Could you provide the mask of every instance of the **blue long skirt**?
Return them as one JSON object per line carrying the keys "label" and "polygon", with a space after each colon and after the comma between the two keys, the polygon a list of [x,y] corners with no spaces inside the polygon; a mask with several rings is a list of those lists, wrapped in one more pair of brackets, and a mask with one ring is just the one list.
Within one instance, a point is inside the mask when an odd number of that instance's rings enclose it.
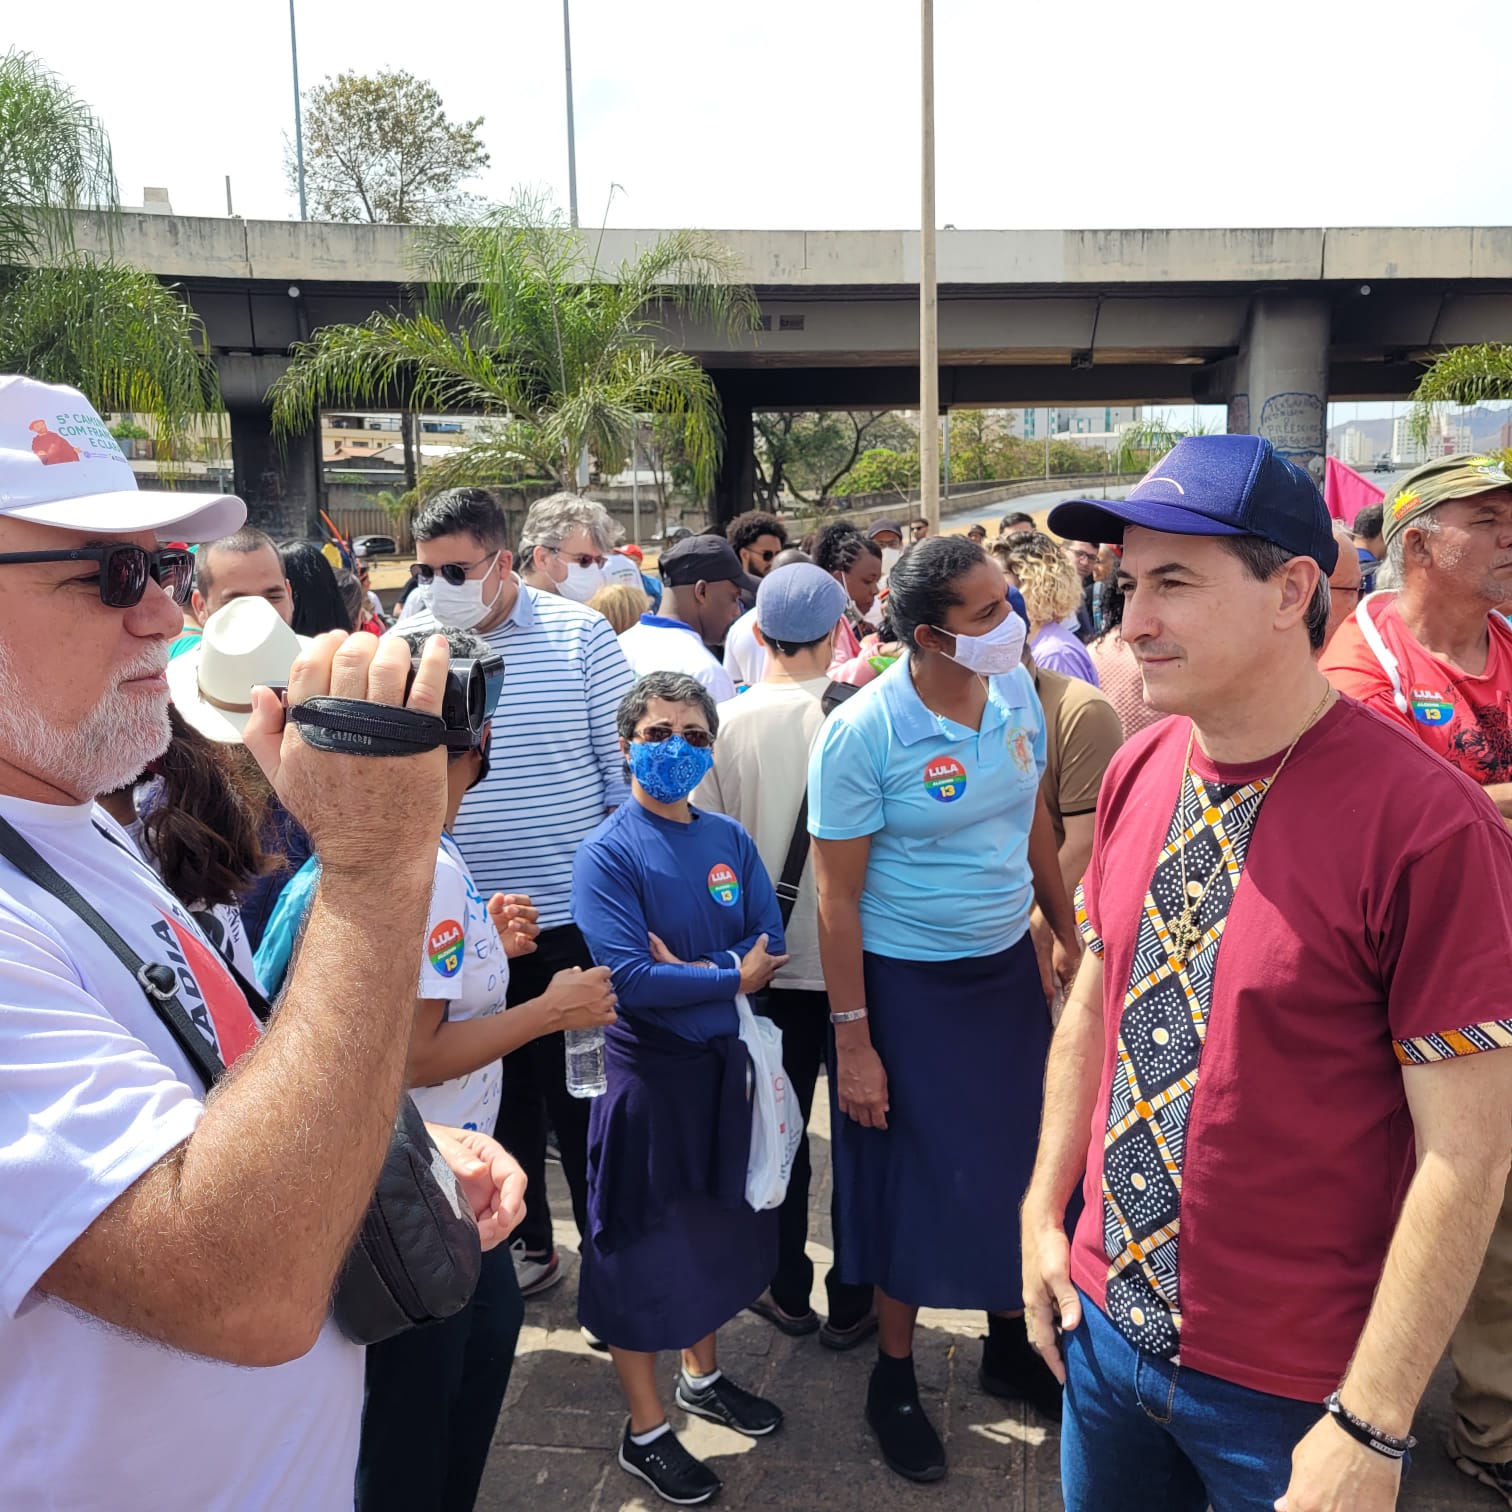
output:
{"label": "blue long skirt", "polygon": [[607,1093],[594,1101],[589,1120],[588,1204],[589,1232],[583,1239],[578,1318],[595,1336],[621,1349],[651,1352],[689,1347],[733,1318],[760,1295],[776,1266],[779,1211],[754,1212],[743,1198],[750,1139],[749,1055],[734,1036],[701,1045],[623,1018],[606,1032]]}
{"label": "blue long skirt", "polygon": [[864,974],[871,1038],[887,1074],[890,1105],[886,1130],[866,1129],[838,1110],[831,1077],[833,1154],[843,1280],[874,1283],[895,1300],[923,1306],[1013,1311],[1022,1309],[1019,1207],[1033,1168],[1051,1026],[1032,944],[1028,937],[994,956],[946,962],[915,962],[865,953]]}

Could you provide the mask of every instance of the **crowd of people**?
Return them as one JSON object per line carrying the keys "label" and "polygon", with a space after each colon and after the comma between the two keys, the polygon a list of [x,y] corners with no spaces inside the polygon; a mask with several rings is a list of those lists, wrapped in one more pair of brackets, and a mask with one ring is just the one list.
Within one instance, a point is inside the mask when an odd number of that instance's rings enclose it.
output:
{"label": "crowd of people", "polygon": [[[1495,456],[1435,458],[1346,528],[1330,520],[1312,477],[1251,436],[1183,439],[1123,500],[1082,500],[937,537],[924,520],[833,521],[802,541],[765,511],[664,542],[653,572],[600,504],[563,494],[533,504],[516,537],[488,491],[449,489],[416,511],[411,580],[386,610],[362,561],[338,570],[315,542],[274,543],[229,496],[138,492],[125,460],[100,446],[57,465],[24,444],[28,426],[89,412],[78,393],[0,377],[0,1254],[0,1502],[15,1507],[470,1509],[499,1419],[527,1302],[575,1273],[584,1338],[610,1360],[627,1408],[616,1463],[671,1504],[707,1503],[722,1484],[676,1433],[668,1406],[758,1440],[781,1430],[785,1408],[723,1373],[717,1332],[747,1309],[782,1335],[843,1352],[876,1341],[862,1414],[890,1470],[915,1483],[947,1474],[946,1444],[921,1401],[912,1360],[921,1306],[981,1314],[980,1390],[1059,1423],[1066,1507],[1373,1512],[1395,1505],[1418,1402],[1446,1346],[1455,1364],[1453,1460],[1512,1504],[1512,1055],[1505,989],[1512,949],[1512,478]],[[359,1346],[330,1310],[406,1094],[476,1223],[482,1260],[470,1299],[448,1317]],[[833,1255],[819,1315],[807,1223],[818,1148],[805,1134],[824,1071],[830,1105]],[[547,1200],[547,1151],[561,1160],[581,1262],[565,1266]],[[209,1093],[165,1002],[228,1069]]]}

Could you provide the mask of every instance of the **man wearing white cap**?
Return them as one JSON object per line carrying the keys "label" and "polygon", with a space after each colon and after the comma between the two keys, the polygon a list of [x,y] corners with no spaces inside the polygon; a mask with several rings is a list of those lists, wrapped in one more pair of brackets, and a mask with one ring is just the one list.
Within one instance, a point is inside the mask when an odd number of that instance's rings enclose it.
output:
{"label": "man wearing white cap", "polygon": [[[134,777],[169,744],[167,654],[191,585],[189,553],[159,541],[215,539],[243,524],[243,503],[225,495],[141,492],[107,429],[77,390],[0,376],[0,845],[0,1165],[0,1506],[324,1509],[351,1504],[364,1357],[328,1323],[329,1298],[384,1159],[403,1079],[415,985],[391,961],[422,943],[445,798],[444,752],[377,760],[318,752],[285,726],[278,699],[259,688],[244,735],[282,799],[309,823],[327,865],[306,938],[275,1022],[263,1037],[237,986],[186,912],[90,802]],[[407,645],[332,634],[311,645],[292,668],[290,706],[320,695],[399,704],[411,664]],[[188,1058],[116,951],[58,894],[66,880],[140,959],[172,966],[179,999],[208,1045],[234,1069],[209,1103]],[[441,1136],[491,1243],[519,1206],[507,1157],[483,1144],[478,1158]],[[439,713],[447,657],[433,642],[409,700],[411,709]],[[412,842],[396,863],[364,820],[378,809]],[[371,908],[371,873],[381,864],[387,879],[383,910]],[[46,879],[27,847],[57,874]]]}

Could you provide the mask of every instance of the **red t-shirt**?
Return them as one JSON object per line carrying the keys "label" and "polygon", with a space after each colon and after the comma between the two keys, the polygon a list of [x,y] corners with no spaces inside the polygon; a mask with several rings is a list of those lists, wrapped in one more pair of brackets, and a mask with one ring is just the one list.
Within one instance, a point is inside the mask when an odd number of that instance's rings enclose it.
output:
{"label": "red t-shirt", "polygon": [[[1431,749],[1484,786],[1512,781],[1512,627],[1498,613],[1490,613],[1490,649],[1484,673],[1473,678],[1430,653],[1413,637],[1399,618],[1394,594],[1374,594],[1340,625],[1318,663],[1335,688],[1407,727]],[[1398,669],[1396,686],[1369,642],[1357,618],[1367,614]]]}
{"label": "red t-shirt", "polygon": [[[1434,756],[1412,734],[1344,697],[1298,744],[1254,824],[1214,970],[1207,1024],[1184,1136],[1179,1215],[1180,1362],[1261,1392],[1320,1402],[1341,1380],[1365,1320],[1414,1163],[1413,1131],[1404,1095],[1403,1067],[1512,1044],[1505,985],[1512,976],[1512,836],[1472,782]],[[1093,855],[1080,891],[1083,932],[1104,965],[1105,1049],[1100,1088],[1091,1123],[1083,1215],[1073,1242],[1072,1273],[1077,1285],[1103,1307],[1109,1264],[1103,1229],[1102,1163],[1122,1015],[1149,884],[1176,805],[1191,723],[1170,717],[1135,737],[1116,754],[1102,783]],[[1272,775],[1280,753],[1252,766],[1218,766],[1196,749],[1192,767],[1206,783],[1237,784]],[[1140,958],[1141,974],[1170,965]]]}

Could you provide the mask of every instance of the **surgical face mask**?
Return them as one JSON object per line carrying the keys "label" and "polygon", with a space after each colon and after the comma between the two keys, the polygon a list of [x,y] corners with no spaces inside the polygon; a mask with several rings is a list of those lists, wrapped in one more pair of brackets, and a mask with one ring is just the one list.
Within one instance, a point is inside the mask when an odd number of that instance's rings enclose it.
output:
{"label": "surgical face mask", "polygon": [[714,765],[712,747],[699,748],[689,745],[680,735],[658,742],[638,742],[630,744],[627,758],[632,775],[648,795],[659,802],[674,803],[687,797]]}
{"label": "surgical face mask", "polygon": [[496,604],[502,592],[502,574],[491,599],[484,599],[484,586],[500,555],[496,552],[493,564],[481,577],[465,579],[461,584],[448,583],[438,572],[429,586],[429,609],[438,624],[466,630],[474,629],[485,620]]}
{"label": "surgical face mask", "polygon": [[956,650],[949,657],[968,670],[985,677],[1010,673],[1021,664],[1027,629],[1019,614],[1010,611],[1002,622],[986,633],[979,635],[966,635],[942,630],[936,626],[937,633],[953,635]]}
{"label": "surgical face mask", "polygon": [[882,552],[883,576],[884,580],[889,576],[893,568],[903,555],[901,549],[896,547],[885,547]]}
{"label": "surgical face mask", "polygon": [[595,564],[586,567],[572,561],[567,567],[565,579],[560,583],[558,591],[565,598],[580,603],[588,603],[605,584],[603,569]]}

